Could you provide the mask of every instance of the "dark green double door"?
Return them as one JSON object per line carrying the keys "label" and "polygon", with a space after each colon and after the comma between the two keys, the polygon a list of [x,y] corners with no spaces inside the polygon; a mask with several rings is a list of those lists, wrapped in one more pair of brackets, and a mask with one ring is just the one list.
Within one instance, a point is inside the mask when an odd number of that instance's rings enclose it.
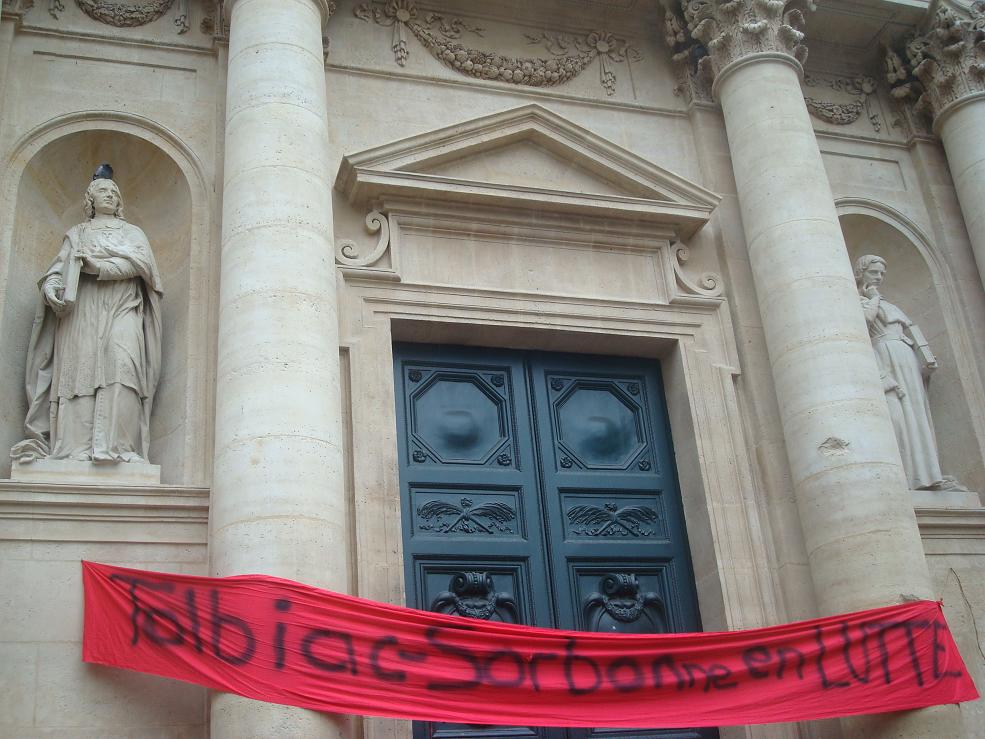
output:
{"label": "dark green double door", "polygon": [[[477,618],[578,630],[635,633],[698,631],[700,626],[659,370],[656,363],[613,358],[413,345],[395,346],[398,434],[407,594],[412,607]],[[416,739],[469,737],[610,736],[716,737],[714,730],[659,731],[571,730],[428,724],[416,726]]]}

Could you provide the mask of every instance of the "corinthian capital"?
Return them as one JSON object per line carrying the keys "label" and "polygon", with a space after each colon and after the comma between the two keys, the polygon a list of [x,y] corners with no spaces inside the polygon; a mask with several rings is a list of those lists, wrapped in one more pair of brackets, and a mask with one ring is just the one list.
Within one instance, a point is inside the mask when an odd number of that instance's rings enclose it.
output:
{"label": "corinthian capital", "polygon": [[968,8],[937,0],[930,7],[929,20],[922,33],[909,39],[901,53],[889,49],[886,62],[888,79],[897,98],[917,98],[917,109],[928,113],[936,118],[952,104],[965,98],[985,94],[985,0],[976,0]]}
{"label": "corinthian capital", "polygon": [[0,5],[0,15],[4,18],[9,18],[20,19],[33,5],[33,0],[2,0],[2,5]]}
{"label": "corinthian capital", "polygon": [[785,55],[802,65],[807,56],[807,47],[803,44],[805,23],[803,12],[798,6],[810,0],[681,0],[684,17],[691,35],[704,46],[708,53],[699,63],[702,71],[716,78],[731,63],[749,56],[764,53]]}

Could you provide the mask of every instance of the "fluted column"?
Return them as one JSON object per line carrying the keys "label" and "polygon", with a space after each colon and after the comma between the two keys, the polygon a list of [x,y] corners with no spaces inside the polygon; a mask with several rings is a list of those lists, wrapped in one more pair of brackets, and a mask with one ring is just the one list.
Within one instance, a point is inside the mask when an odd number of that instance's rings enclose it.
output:
{"label": "fluted column", "polygon": [[966,9],[935,0],[929,10],[923,33],[908,42],[902,56],[893,51],[888,52],[887,65],[890,84],[895,85],[894,94],[900,97],[915,96],[917,108],[932,115],[934,119],[934,132],[941,136],[982,281],[985,286],[985,9],[985,2],[979,0]]}
{"label": "fluted column", "polygon": [[[701,61],[704,71],[714,76],[713,91],[723,110],[750,262],[757,291],[795,493],[818,605],[825,614],[893,604],[910,597],[933,598],[932,586],[896,442],[830,187],[801,89],[804,17],[781,0],[684,0],[684,17],[692,34],[710,54]],[[959,736],[957,709],[947,708],[844,721],[847,734],[856,738]]]}
{"label": "fluted column", "polygon": [[[347,558],[340,416],[339,356],[324,64],[321,31],[330,11],[325,0],[226,0],[230,32],[227,80],[214,478],[210,528],[210,568],[215,576],[261,572],[341,591],[347,590]],[[211,736],[236,738],[285,736],[338,737],[346,733],[343,719],[218,693],[212,699]]]}

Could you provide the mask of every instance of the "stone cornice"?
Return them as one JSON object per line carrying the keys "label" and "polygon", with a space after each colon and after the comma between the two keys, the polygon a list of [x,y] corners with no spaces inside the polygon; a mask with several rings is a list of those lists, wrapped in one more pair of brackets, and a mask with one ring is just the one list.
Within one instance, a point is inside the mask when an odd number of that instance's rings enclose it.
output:
{"label": "stone cornice", "polygon": [[919,34],[909,38],[901,50],[888,49],[886,57],[887,78],[894,96],[901,100],[916,100],[916,111],[926,113],[935,119],[935,128],[939,127],[942,116],[966,98],[978,97],[985,92],[985,0],[976,0],[968,9],[942,0],[935,0],[929,11],[927,23]]}
{"label": "stone cornice", "polygon": [[787,58],[800,69],[807,56],[807,47],[803,44],[805,21],[798,0],[681,0],[683,16],[690,34],[708,53],[698,61],[698,70],[710,78],[717,79],[722,72],[739,62],[755,55],[781,56]]}
{"label": "stone cornice", "polygon": [[209,488],[164,485],[154,486],[109,486],[22,482],[2,480],[0,484],[0,540],[157,542],[206,545],[210,494]]}
{"label": "stone cornice", "polygon": [[985,508],[929,508],[917,507],[915,511],[922,538],[927,539],[985,539]]}

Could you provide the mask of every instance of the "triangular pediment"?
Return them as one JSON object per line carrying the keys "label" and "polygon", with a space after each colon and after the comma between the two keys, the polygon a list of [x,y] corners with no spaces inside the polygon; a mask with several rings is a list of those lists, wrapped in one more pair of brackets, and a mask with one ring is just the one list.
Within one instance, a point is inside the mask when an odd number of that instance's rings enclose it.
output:
{"label": "triangular pediment", "polygon": [[720,198],[714,193],[644,159],[538,105],[528,105],[345,156],[335,186],[353,203],[364,204],[397,197],[450,201],[544,211],[567,212],[658,222],[672,226],[683,236],[689,236],[707,221]]}
{"label": "triangular pediment", "polygon": [[603,173],[589,168],[562,153],[554,151],[532,137],[449,161],[426,164],[415,167],[410,171],[467,181],[480,181],[509,186],[548,189],[556,188],[562,183],[565,190],[586,194],[647,197],[652,194],[630,182],[614,182],[606,180]]}

